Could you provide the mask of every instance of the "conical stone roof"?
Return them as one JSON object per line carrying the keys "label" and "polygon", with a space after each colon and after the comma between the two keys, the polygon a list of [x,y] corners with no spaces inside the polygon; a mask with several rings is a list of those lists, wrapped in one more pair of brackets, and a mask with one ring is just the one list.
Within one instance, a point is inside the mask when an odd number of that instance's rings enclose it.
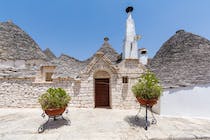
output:
{"label": "conical stone roof", "polygon": [[37,44],[29,35],[16,25],[14,23],[10,22],[0,22],[0,59],[8,59],[12,60],[17,59],[22,60],[41,59],[47,59],[47,58],[43,52],[41,50]]}
{"label": "conical stone roof", "polygon": [[114,64],[118,61],[119,55],[111,46],[108,42],[109,41],[104,41],[104,42],[99,50],[97,50],[97,51],[93,56],[86,60],[86,62],[90,62],[96,55],[99,51],[100,52],[104,53],[104,56],[108,58],[109,60],[110,58],[110,61]]}
{"label": "conical stone roof", "polygon": [[52,51],[48,48],[44,50],[43,53],[51,60],[56,59],[56,57]]}
{"label": "conical stone roof", "polygon": [[101,52],[104,53],[105,57],[106,57],[112,61],[115,64],[118,59],[119,54],[113,49],[107,41],[105,41],[102,46],[93,56],[88,59],[84,61],[81,61],[67,55],[63,54],[56,60],[56,64],[57,66],[54,72],[53,78],[65,78],[69,77],[70,78],[74,78],[78,76],[79,76],[80,72],[92,61],[95,56],[96,56],[97,52]]}
{"label": "conical stone roof", "polygon": [[84,69],[87,64],[88,63],[86,63],[82,61],[80,61],[74,58],[64,54],[63,54],[57,59],[56,64],[57,62],[57,66],[54,72],[53,77],[54,78],[74,78],[78,76],[82,69]]}
{"label": "conical stone roof", "polygon": [[165,88],[181,87],[186,86],[203,84],[210,83],[210,41],[200,36],[187,32],[183,31],[185,30],[180,30],[167,41],[166,41],[151,61],[148,67],[156,74]]}
{"label": "conical stone roof", "polygon": [[105,57],[109,58],[112,62],[116,62],[118,59],[119,54],[111,47],[109,43],[105,41],[101,48],[96,52],[103,52],[105,56]]}

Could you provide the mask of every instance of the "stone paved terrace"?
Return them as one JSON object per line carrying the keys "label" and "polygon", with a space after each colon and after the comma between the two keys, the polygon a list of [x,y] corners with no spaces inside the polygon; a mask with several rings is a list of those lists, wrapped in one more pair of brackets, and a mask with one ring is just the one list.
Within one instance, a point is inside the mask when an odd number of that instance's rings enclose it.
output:
{"label": "stone paved terrace", "polygon": [[49,128],[42,133],[38,135],[37,129],[47,118],[43,119],[40,115],[43,111],[40,109],[31,108],[23,109],[19,108],[15,109],[8,109],[0,109],[0,140],[71,140],[129,140],[164,139],[190,139],[210,139],[210,120],[199,119],[179,118],[172,118],[162,117],[155,115],[158,121],[156,125],[151,125],[147,131],[144,130],[144,120],[140,117],[138,121],[135,120],[135,115],[139,110],[122,110],[100,109],[88,109],[70,108],[68,112],[70,113],[63,115],[71,120],[71,126],[63,125],[61,124],[65,123],[61,120],[57,120],[57,123],[50,123]]}

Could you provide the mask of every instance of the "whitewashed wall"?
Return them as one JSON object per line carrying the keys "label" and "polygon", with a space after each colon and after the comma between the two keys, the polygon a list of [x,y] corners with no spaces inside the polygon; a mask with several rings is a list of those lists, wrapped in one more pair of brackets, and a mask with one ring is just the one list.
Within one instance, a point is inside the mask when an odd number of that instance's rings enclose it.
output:
{"label": "whitewashed wall", "polygon": [[165,90],[163,94],[163,96],[161,96],[160,107],[160,115],[169,116],[175,116],[192,117],[209,118],[210,116],[210,84],[205,84],[207,85],[203,85],[191,87],[185,87],[173,89]]}
{"label": "whitewashed wall", "polygon": [[143,63],[141,64],[146,65],[148,62],[148,55],[146,54],[140,54],[139,59],[140,63]]}

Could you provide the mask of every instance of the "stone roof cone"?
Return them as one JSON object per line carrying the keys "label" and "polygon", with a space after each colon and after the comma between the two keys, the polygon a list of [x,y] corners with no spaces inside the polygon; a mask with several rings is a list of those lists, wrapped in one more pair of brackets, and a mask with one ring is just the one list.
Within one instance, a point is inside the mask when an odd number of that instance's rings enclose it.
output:
{"label": "stone roof cone", "polygon": [[46,55],[44,54],[36,42],[25,32],[19,27],[12,22],[13,21],[9,21],[7,22],[0,22],[0,51],[1,51],[0,55],[0,59],[8,59],[12,60],[17,59],[22,60],[41,59],[47,59]]}
{"label": "stone roof cone", "polygon": [[116,62],[118,58],[119,54],[112,48],[108,41],[110,40],[108,39],[110,38],[106,37],[104,38],[104,42],[102,46],[97,52],[103,52],[105,56],[111,60],[112,62]]}
{"label": "stone roof cone", "polygon": [[46,56],[51,60],[56,59],[56,57],[52,51],[48,48],[43,51]]}
{"label": "stone roof cone", "polygon": [[200,36],[187,32],[184,31],[184,30],[180,30],[167,41],[166,41],[156,54],[149,65],[149,67],[157,76],[161,81],[165,88],[181,87],[186,86],[203,84],[210,83],[210,47],[210,41]]}

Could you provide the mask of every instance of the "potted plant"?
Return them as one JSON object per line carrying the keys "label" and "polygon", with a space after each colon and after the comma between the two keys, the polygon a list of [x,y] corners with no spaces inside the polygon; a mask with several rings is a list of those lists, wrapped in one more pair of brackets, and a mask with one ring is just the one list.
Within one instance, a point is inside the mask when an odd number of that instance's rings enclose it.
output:
{"label": "potted plant", "polygon": [[146,105],[152,107],[155,103],[156,105],[157,101],[161,95],[162,93],[162,87],[159,83],[159,81],[156,77],[155,74],[149,71],[146,71],[146,73],[142,74],[139,79],[139,80],[132,88],[132,90],[139,103],[142,105]]}
{"label": "potted plant", "polygon": [[66,108],[68,104],[71,99],[71,97],[67,94],[65,90],[61,88],[49,88],[46,93],[42,94],[39,98],[39,103],[40,103],[42,108],[48,116],[55,116],[62,115]]}

